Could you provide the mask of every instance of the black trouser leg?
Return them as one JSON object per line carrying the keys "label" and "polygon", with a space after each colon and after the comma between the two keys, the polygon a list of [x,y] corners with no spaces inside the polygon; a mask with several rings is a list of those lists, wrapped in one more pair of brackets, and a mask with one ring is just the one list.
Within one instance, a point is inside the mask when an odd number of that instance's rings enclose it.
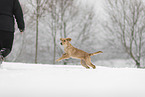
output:
{"label": "black trouser leg", "polygon": [[4,31],[0,31],[0,51],[3,56],[4,57],[5,57],[11,52],[14,38],[14,33],[12,32]]}

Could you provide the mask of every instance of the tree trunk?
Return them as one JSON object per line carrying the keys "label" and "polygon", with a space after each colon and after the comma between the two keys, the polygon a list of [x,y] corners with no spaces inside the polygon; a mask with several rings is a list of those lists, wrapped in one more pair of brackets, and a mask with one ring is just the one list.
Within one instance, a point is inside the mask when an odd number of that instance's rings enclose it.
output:
{"label": "tree trunk", "polygon": [[140,63],[141,62],[136,61],[136,64],[137,68],[141,68]]}
{"label": "tree trunk", "polygon": [[38,51],[38,32],[39,22],[38,18],[39,20],[39,11],[38,0],[37,1],[37,8],[36,21],[36,45],[35,50],[36,48],[35,55],[35,62],[37,65],[37,61]]}
{"label": "tree trunk", "polygon": [[[55,57],[56,57],[56,34],[55,34],[55,38],[54,38],[54,52],[53,53],[54,55],[53,55],[53,64],[55,64]],[[55,32],[56,33],[56,32]]]}

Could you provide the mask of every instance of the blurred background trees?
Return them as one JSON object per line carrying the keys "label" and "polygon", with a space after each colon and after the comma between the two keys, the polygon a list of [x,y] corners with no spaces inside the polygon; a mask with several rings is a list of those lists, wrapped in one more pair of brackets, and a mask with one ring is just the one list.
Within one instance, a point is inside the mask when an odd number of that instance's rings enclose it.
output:
{"label": "blurred background trees", "polygon": [[[8,58],[7,60],[13,61],[24,62],[47,63],[51,63],[55,64],[55,60],[59,57],[60,57],[63,52],[63,48],[60,44],[60,37],[64,38],[68,37],[72,38],[72,44],[78,48],[83,49],[86,51],[92,51],[92,53],[94,48],[97,52],[97,46],[95,40],[99,40],[94,36],[97,36],[99,30],[95,30],[98,28],[98,16],[96,16],[95,12],[94,7],[86,5],[81,5],[81,2],[80,2],[76,0],[29,0],[22,3],[21,2],[24,12],[25,19],[26,25],[26,29],[23,35],[20,35],[16,29],[15,38],[15,40],[13,50],[11,54]],[[61,64],[65,64],[69,61],[73,62],[74,60],[66,60],[61,62],[63,63]],[[24,11],[27,10],[27,12]]]}
{"label": "blurred background trees", "polygon": [[145,6],[142,0],[107,0],[107,7],[106,11],[108,15],[108,20],[106,25],[105,26],[107,34],[111,36],[109,41],[112,46],[116,46],[120,48],[126,52],[130,57],[131,58],[135,61],[137,67],[140,67],[141,61],[142,59],[143,61],[143,54],[145,51],[145,30]]}
{"label": "blurred background trees", "polygon": [[92,61],[94,62],[98,60],[121,59],[133,59],[135,62],[137,67],[141,66],[145,57],[145,20],[145,3],[141,0],[103,0],[104,3],[102,7],[101,13],[96,9],[96,5],[85,3],[88,0],[29,0],[27,1],[25,0],[20,1],[23,8],[26,26],[25,31],[22,36],[16,28],[15,40],[12,53],[8,56],[7,60],[9,61],[31,63],[37,63],[58,64],[67,64],[67,62],[71,63],[75,62],[75,64],[80,64],[78,60],[70,59],[61,61],[60,63],[56,63],[55,60],[61,56],[63,52],[63,48],[60,44],[60,38],[64,38],[68,37],[72,38],[71,44],[76,47],[90,53],[101,50],[105,53],[92,57]]}

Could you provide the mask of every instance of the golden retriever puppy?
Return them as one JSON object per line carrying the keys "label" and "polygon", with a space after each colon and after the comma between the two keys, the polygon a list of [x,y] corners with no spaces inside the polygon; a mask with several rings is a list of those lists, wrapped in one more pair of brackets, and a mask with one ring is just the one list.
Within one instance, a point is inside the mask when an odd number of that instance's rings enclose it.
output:
{"label": "golden retriever puppy", "polygon": [[78,49],[74,47],[70,44],[71,38],[60,38],[61,44],[62,45],[64,46],[64,51],[66,52],[62,55],[63,56],[56,60],[57,61],[61,61],[59,60],[67,59],[71,57],[72,58],[81,59],[81,62],[82,66],[83,66],[88,69],[91,67],[94,69],[97,67],[91,63],[91,59],[90,56],[92,56],[96,54],[103,53],[102,51],[94,52],[96,53],[88,53],[82,50]]}

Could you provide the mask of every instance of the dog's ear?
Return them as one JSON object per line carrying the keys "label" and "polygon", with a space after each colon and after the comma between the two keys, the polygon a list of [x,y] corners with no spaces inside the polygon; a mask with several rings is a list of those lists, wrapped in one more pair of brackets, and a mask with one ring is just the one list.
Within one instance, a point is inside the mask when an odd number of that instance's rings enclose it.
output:
{"label": "dog's ear", "polygon": [[64,39],[60,38],[61,41]]}
{"label": "dog's ear", "polygon": [[68,41],[69,41],[73,40],[70,38],[65,39]]}

